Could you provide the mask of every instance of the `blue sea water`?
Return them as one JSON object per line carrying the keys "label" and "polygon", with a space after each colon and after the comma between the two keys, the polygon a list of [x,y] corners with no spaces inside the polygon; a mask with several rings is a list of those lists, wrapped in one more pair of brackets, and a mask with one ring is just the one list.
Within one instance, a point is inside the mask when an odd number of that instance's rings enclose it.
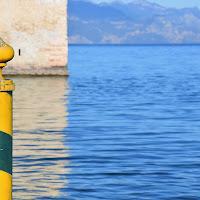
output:
{"label": "blue sea water", "polygon": [[99,200],[97,199],[114,200],[200,200],[200,50],[200,46],[196,45],[178,46],[169,45],[161,46],[105,46],[69,45],[69,69],[70,75],[68,79],[56,77],[52,78],[26,78],[20,77],[14,79],[16,84],[14,111],[14,191],[13,196],[14,200],[35,199]]}

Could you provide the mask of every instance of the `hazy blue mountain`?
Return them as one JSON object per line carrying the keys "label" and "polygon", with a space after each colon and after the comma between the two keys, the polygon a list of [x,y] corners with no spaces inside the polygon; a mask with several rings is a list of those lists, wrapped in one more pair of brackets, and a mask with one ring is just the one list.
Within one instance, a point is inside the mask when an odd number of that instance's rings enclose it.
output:
{"label": "hazy blue mountain", "polygon": [[149,44],[176,43],[180,44],[191,43],[200,43],[200,10],[197,8],[185,8],[183,9],[167,8],[154,3],[150,3],[144,0],[136,0],[131,3],[123,3],[119,1],[111,3],[104,3],[96,4],[88,1],[78,0],[68,0],[68,31],[69,43],[74,44]]}

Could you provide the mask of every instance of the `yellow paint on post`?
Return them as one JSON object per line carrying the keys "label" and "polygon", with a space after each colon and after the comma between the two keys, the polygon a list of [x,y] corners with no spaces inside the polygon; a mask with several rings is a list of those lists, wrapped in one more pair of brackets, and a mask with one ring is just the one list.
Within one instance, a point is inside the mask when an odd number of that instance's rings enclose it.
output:
{"label": "yellow paint on post", "polygon": [[11,93],[7,92],[0,92],[0,131],[4,132],[12,136],[12,98]]}
{"label": "yellow paint on post", "polygon": [[3,67],[6,66],[5,63],[11,60],[14,56],[14,51],[12,47],[11,47],[7,44],[0,38],[0,64],[1,62],[0,67],[3,66]]}
{"label": "yellow paint on post", "polygon": [[6,66],[6,62],[10,61],[14,56],[14,50],[0,38],[0,156],[0,200],[12,200],[12,92],[15,88],[15,87],[12,80],[5,80],[2,75],[2,68]]}
{"label": "yellow paint on post", "polygon": [[1,80],[0,78],[0,92],[6,91],[4,92],[13,91],[15,89],[15,85],[14,85],[12,80]]}
{"label": "yellow paint on post", "polygon": [[3,171],[0,171],[0,200],[12,200],[12,175],[9,174]]}

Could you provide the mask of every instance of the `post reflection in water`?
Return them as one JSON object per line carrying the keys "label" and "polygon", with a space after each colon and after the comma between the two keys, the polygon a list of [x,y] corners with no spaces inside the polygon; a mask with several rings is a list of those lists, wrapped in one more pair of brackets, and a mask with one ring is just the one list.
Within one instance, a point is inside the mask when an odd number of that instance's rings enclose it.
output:
{"label": "post reflection in water", "polygon": [[68,147],[63,144],[66,139],[66,135],[62,130],[67,127],[67,116],[68,114],[66,104],[68,104],[67,99],[69,91],[68,86],[68,82],[65,77],[14,77],[13,79],[16,86],[16,89],[14,93],[14,123],[13,168],[13,199],[17,200],[30,199],[56,199],[62,196],[62,192],[67,185],[66,174],[70,172],[70,168],[68,162]]}

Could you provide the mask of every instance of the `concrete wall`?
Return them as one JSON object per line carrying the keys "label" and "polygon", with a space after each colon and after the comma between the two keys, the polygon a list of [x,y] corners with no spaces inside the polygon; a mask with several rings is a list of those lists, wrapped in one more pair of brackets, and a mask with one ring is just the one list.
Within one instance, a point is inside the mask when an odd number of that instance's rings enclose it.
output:
{"label": "concrete wall", "polygon": [[0,0],[1,13],[0,22],[0,36],[3,40],[14,48],[15,52],[15,57],[13,61],[9,62],[7,67],[3,70],[4,74],[51,74],[66,75],[68,74],[67,67],[68,60],[67,55],[68,48],[67,33],[67,0]]}

